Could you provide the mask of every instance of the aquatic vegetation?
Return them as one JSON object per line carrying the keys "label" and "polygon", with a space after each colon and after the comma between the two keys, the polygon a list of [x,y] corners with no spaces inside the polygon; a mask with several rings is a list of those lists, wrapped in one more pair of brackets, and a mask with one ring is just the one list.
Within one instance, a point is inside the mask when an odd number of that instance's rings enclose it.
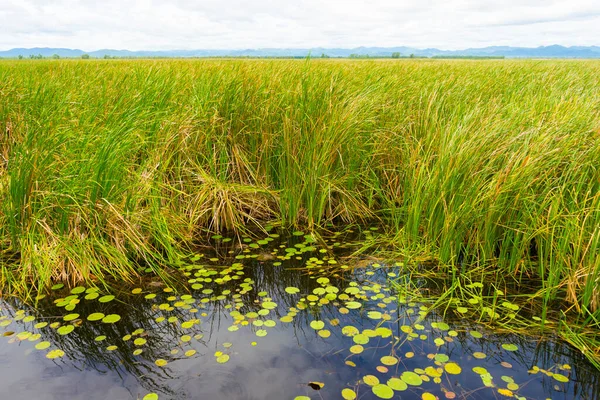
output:
{"label": "aquatic vegetation", "polygon": [[[376,219],[382,226],[366,239],[375,247],[394,245],[396,252],[417,260],[430,260],[463,273],[477,266],[493,268],[499,287],[507,280],[533,278],[537,285],[533,293],[547,303],[562,299],[581,315],[580,328],[598,320],[598,294],[600,200],[597,161],[599,157],[597,79],[599,63],[590,61],[492,61],[378,62],[218,60],[186,61],[126,61],[110,62],[0,62],[0,123],[2,164],[0,168],[0,234],[3,291],[24,294],[47,287],[61,288],[59,281],[75,286],[84,281],[101,287],[112,279],[131,283],[145,270],[157,272],[167,282],[171,269],[200,237],[224,244],[236,242],[225,231],[248,235],[251,227],[265,228],[268,220],[310,228]],[[254,250],[267,246],[267,237],[248,244]],[[299,238],[310,235],[309,229],[296,229],[291,235]],[[286,247],[290,255],[302,254],[302,247]]]}
{"label": "aquatic vegetation", "polygon": [[[284,387],[289,397],[316,398],[311,394],[317,390],[325,398],[363,399],[393,398],[398,395],[424,399],[464,397],[473,390],[518,398],[534,398],[539,393],[569,393],[582,396],[600,386],[600,373],[586,377],[585,359],[555,358],[536,360],[534,351],[541,337],[508,335],[492,330],[460,313],[442,316],[426,297],[409,299],[395,290],[391,280],[412,272],[407,268],[385,263],[372,263],[361,268],[331,269],[328,265],[338,265],[342,258],[334,252],[319,252],[339,240],[323,237],[323,245],[302,253],[302,257],[289,256],[279,238],[268,247],[275,257],[268,261],[258,261],[255,257],[262,249],[245,250],[228,247],[211,257],[190,255],[178,267],[183,279],[172,286],[152,285],[156,277],[150,273],[134,290],[128,287],[109,294],[97,288],[98,297],[85,299],[86,288],[73,295],[67,288],[56,289],[34,308],[20,302],[0,304],[0,323],[4,322],[5,340],[35,349],[48,364],[59,363],[62,369],[77,368],[81,364],[124,369],[143,385],[145,393],[174,398],[170,388],[192,381],[186,371],[193,371],[195,376],[237,370],[241,380],[246,369],[266,368],[260,360],[272,351],[281,371],[299,362],[301,370],[312,371],[306,380],[293,384],[287,379],[265,382],[266,386]],[[501,298],[498,316],[519,311],[507,299]],[[342,240],[337,252],[351,251],[359,242]],[[254,375],[245,385],[264,385]],[[348,310],[345,306],[350,302],[360,303],[360,307]],[[592,384],[575,386],[582,379],[591,379]],[[111,323],[101,322],[110,315],[117,320]],[[65,310],[64,302],[74,305],[74,310]],[[99,301],[107,295],[115,298],[109,302]],[[295,244],[307,244],[301,237]],[[288,345],[301,351],[297,355]],[[309,294],[318,298],[308,301]],[[333,367],[337,374],[327,373]],[[469,316],[474,306],[469,303]],[[264,398],[280,398],[273,394]]]}

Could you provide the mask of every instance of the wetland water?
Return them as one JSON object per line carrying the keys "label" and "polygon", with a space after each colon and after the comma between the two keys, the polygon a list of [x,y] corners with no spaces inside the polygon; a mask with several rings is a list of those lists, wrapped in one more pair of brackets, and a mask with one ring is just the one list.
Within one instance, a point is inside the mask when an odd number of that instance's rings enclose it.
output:
{"label": "wetland water", "polygon": [[[390,265],[366,260],[357,268],[344,257],[353,248],[348,236],[335,234],[321,242],[297,231],[283,239],[275,234],[256,241],[246,239],[242,244],[216,236],[208,246],[181,263],[185,284],[164,285],[152,276],[119,291],[80,287],[68,289],[58,285],[34,307],[7,298],[0,303],[0,399],[183,399],[274,400],[291,399],[376,399],[380,398],[425,399],[492,399],[505,398],[534,399],[598,399],[600,373],[570,346],[552,340],[495,333],[472,321],[469,304],[457,304],[444,315],[407,296],[402,288],[409,283],[400,263]],[[506,302],[496,313],[518,313],[516,306]]]}

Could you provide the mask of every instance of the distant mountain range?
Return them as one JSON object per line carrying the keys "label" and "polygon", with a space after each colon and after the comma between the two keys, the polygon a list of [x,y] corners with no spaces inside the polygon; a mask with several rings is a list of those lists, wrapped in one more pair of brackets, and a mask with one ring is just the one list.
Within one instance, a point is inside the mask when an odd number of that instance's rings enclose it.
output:
{"label": "distant mountain range", "polygon": [[305,57],[309,54],[313,57],[319,57],[323,54],[332,57],[366,56],[373,57],[390,57],[394,53],[399,53],[403,57],[413,55],[417,57],[496,57],[519,58],[600,58],[600,46],[580,46],[566,47],[558,45],[552,45],[533,48],[502,46],[497,46],[459,50],[441,50],[434,48],[420,49],[408,47],[361,47],[349,49],[341,48],[313,48],[299,49],[277,48],[234,50],[181,50],[139,51],[104,49],[88,52],[78,49],[56,48],[16,48],[0,52],[0,58],[11,58],[37,56],[50,57],[57,55],[62,58],[78,58],[85,54],[93,58],[114,57],[157,57],[178,58],[201,57]]}

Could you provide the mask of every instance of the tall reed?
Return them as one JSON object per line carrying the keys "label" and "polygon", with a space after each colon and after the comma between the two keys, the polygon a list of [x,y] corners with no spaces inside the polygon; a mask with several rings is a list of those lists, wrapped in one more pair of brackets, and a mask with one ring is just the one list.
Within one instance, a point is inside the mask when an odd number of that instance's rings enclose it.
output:
{"label": "tall reed", "polygon": [[329,222],[348,223],[377,219],[388,228],[396,246],[466,270],[476,265],[495,268],[501,276],[517,279],[529,277],[540,281],[539,293],[545,300],[564,299],[579,310],[600,316],[598,284],[600,269],[600,93],[599,89],[600,63],[591,61],[418,61],[261,60],[61,61],[4,61],[0,63],[0,231],[2,280],[7,291],[25,292],[53,281],[132,279],[141,265],[163,274],[198,237],[209,231],[243,230],[276,218],[290,225],[321,226]]}

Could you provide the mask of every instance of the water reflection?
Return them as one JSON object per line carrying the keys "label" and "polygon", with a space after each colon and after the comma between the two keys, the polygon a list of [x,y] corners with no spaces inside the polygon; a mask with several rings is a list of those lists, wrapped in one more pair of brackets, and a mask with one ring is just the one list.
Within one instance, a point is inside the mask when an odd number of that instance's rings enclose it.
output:
{"label": "water reflection", "polygon": [[[140,284],[143,293],[133,294],[128,287],[113,301],[81,300],[71,312],[80,315],[75,321],[65,322],[62,317],[69,312],[55,305],[52,298],[42,299],[36,308],[3,299],[0,313],[12,322],[0,329],[13,334],[0,340],[0,393],[13,399],[137,399],[150,392],[157,392],[161,399],[290,399],[302,395],[315,399],[336,399],[344,388],[354,389],[361,399],[375,399],[372,388],[361,381],[367,375],[374,375],[382,384],[406,371],[417,371],[425,381],[402,392],[394,392],[395,398],[418,399],[426,392],[441,398],[492,399],[503,397],[513,381],[511,395],[529,399],[597,399],[599,374],[576,350],[551,340],[495,334],[463,320],[443,320],[435,311],[422,318],[423,304],[397,301],[398,297],[388,284],[389,274],[395,279],[403,274],[399,268],[386,268],[373,265],[353,271],[341,268],[340,258],[352,248],[352,242],[345,236],[330,237],[318,246],[311,239],[301,235],[291,236],[284,241],[275,235],[266,241],[226,242],[217,237],[216,246],[182,265],[187,282],[175,292],[147,280]],[[66,352],[64,357],[53,360],[45,358],[46,352],[33,347],[43,339]],[[357,343],[356,338],[343,333],[343,327],[354,327],[359,332],[368,334],[361,353],[354,354],[348,350]],[[77,325],[74,331],[64,336],[48,326],[36,329],[37,322],[58,322]],[[87,315],[98,313],[120,315],[121,320],[113,324],[86,321]],[[40,333],[41,337],[35,341],[16,339],[20,332]],[[322,337],[310,323],[321,320],[330,336]],[[462,371],[458,374],[447,373],[444,369],[447,362],[456,363]],[[399,361],[393,365],[383,365],[380,358],[391,355]],[[317,391],[308,386],[308,382],[323,382],[326,386]],[[559,382],[551,373],[559,373],[569,378],[567,382]],[[359,309],[346,308],[348,301],[360,301]],[[447,355],[446,362],[436,363],[434,355]],[[216,362],[221,353],[230,356],[226,363]],[[507,351],[502,344],[516,345],[519,351]],[[392,335],[376,333],[376,328],[388,328]],[[289,294],[285,288],[299,288],[299,294]],[[148,343],[136,346],[135,338],[144,338]],[[488,375],[473,372],[474,367],[484,368]],[[160,358],[168,363],[160,368],[154,363]],[[66,289],[56,294],[63,298],[69,295]],[[35,320],[24,322],[24,316],[35,316]],[[471,331],[482,333],[482,338],[472,336]],[[285,316],[291,316],[288,323],[280,321]],[[257,336],[258,331],[266,331],[266,336]],[[533,373],[535,367],[547,372]],[[270,328],[267,321],[273,321],[277,324]],[[270,301],[276,307],[265,307]],[[346,288],[355,288],[344,295]]]}

